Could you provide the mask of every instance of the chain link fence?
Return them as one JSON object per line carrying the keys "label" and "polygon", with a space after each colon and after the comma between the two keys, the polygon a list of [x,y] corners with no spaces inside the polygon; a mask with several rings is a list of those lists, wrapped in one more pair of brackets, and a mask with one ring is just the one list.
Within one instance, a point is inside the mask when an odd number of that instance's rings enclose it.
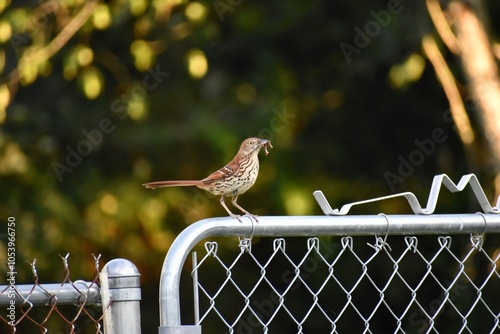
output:
{"label": "chain link fence", "polygon": [[199,261],[193,255],[194,263],[193,275],[196,301],[195,323],[202,326],[204,332],[247,333],[492,333],[500,331],[500,303],[498,299],[500,291],[500,278],[496,264],[500,255],[500,238],[490,235],[486,243],[481,235],[459,235],[455,236],[392,236],[386,239],[361,237],[274,239],[271,244],[263,242],[268,249],[264,252],[243,248],[231,258],[226,254],[220,255],[217,242],[205,242],[205,253]]}
{"label": "chain link fence", "polygon": [[68,262],[69,254],[62,258],[64,266],[64,278],[61,283],[49,284],[40,283],[35,260],[30,264],[33,275],[33,284],[17,284],[16,279],[15,265],[11,263],[8,267],[8,285],[0,285],[0,306],[5,306],[4,313],[0,314],[0,325],[1,333],[49,333],[80,334],[119,334],[123,333],[132,334],[141,334],[141,326],[140,301],[141,299],[140,274],[136,266],[127,259],[114,259],[110,261],[100,271],[99,264],[100,256],[94,257],[95,267],[93,281],[71,280]]}
{"label": "chain link fence", "polygon": [[[230,219],[217,218],[200,221],[186,228],[173,244],[164,262],[160,287],[160,334],[175,333],[267,333],[491,333],[500,332],[500,276],[497,266],[500,256],[500,215],[478,213],[442,215],[398,215],[307,217],[259,217],[259,223],[234,222]],[[192,325],[181,325],[180,309],[185,313],[189,298],[180,294],[179,284],[189,278],[181,276],[186,258],[192,253],[193,266],[191,273],[193,284],[194,306]],[[240,236],[240,243],[228,250],[228,239],[221,236]],[[205,239],[204,250],[191,253]],[[184,313],[182,320],[190,324]]]}
{"label": "chain link fence", "polygon": [[98,282],[100,272],[99,265],[100,256],[94,256],[95,267],[92,281],[72,281],[70,277],[70,269],[68,263],[69,254],[61,258],[63,265],[63,278],[61,282],[56,284],[41,284],[36,265],[36,259],[30,264],[33,280],[33,284],[11,284],[1,287],[0,298],[5,307],[0,317],[2,333],[45,333],[49,332],[71,334],[92,333],[103,334],[102,326],[103,314]]}
{"label": "chain link fence", "polygon": [[36,259],[30,264],[33,276],[33,284],[19,284],[15,281],[16,275],[15,268],[12,264],[8,266],[8,285],[0,285],[0,306],[5,307],[0,315],[0,327],[1,333],[24,333],[95,334],[141,334],[140,302],[141,298],[140,275],[135,264],[125,259],[114,259],[110,261],[100,270],[100,256],[94,257],[95,268],[92,281],[71,280],[68,262],[69,254],[62,258],[64,278],[61,283],[49,284],[41,283],[36,266]]}

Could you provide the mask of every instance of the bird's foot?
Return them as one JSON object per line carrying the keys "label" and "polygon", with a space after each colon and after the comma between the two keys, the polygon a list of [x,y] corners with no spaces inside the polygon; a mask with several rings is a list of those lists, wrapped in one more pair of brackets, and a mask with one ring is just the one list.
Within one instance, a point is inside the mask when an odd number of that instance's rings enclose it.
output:
{"label": "bird's foot", "polygon": [[249,216],[249,217],[254,219],[257,222],[255,223],[259,223],[258,216],[259,215],[255,215],[248,212],[247,213],[246,211],[244,216]]}
{"label": "bird's foot", "polygon": [[240,223],[244,223],[243,222],[241,218],[243,216],[235,214],[230,214],[230,217],[237,219]]}

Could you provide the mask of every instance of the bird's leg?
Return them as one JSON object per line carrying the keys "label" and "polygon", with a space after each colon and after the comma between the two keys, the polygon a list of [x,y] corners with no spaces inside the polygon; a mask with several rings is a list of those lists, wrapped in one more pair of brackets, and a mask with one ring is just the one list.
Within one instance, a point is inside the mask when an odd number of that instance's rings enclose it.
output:
{"label": "bird's leg", "polygon": [[231,201],[233,205],[234,206],[244,213],[244,214],[254,218],[258,223],[258,216],[250,213],[239,205],[238,203],[237,205],[237,200],[238,196],[234,196]]}
{"label": "bird's leg", "polygon": [[[250,237],[239,237],[240,247],[243,250],[247,252],[251,252],[252,238],[253,238],[254,230],[254,226],[252,221],[252,231]],[[231,200],[232,204],[246,215],[247,215],[251,218],[250,219],[254,218],[257,224],[258,222],[259,224],[258,218],[259,217],[250,213],[239,205],[238,203],[237,205],[237,197],[239,196],[235,195]]]}
{"label": "bird's leg", "polygon": [[228,212],[229,216],[230,216],[237,219],[241,222],[242,222],[240,218],[242,216],[238,215],[237,215],[231,212],[225,203],[225,197],[223,194],[220,199],[220,202],[224,209]]}

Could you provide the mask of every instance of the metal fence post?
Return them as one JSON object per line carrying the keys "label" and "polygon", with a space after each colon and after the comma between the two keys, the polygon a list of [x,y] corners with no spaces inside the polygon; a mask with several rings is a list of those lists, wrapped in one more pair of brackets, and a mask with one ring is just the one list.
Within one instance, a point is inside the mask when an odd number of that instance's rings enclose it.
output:
{"label": "metal fence post", "polygon": [[114,259],[105,265],[100,275],[102,304],[104,316],[103,321],[105,334],[120,334],[124,333],[131,334],[141,334],[140,302],[141,298],[140,281],[140,274],[137,268],[131,261],[124,259]]}

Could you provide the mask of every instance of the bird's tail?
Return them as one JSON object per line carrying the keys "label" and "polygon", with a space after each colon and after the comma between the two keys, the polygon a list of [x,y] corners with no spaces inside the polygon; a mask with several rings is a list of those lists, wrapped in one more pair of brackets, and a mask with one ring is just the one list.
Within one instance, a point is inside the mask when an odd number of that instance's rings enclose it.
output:
{"label": "bird's tail", "polygon": [[176,180],[174,181],[161,181],[151,182],[143,184],[143,186],[149,189],[161,188],[164,187],[185,186],[198,186],[200,183],[200,181],[194,180]]}

